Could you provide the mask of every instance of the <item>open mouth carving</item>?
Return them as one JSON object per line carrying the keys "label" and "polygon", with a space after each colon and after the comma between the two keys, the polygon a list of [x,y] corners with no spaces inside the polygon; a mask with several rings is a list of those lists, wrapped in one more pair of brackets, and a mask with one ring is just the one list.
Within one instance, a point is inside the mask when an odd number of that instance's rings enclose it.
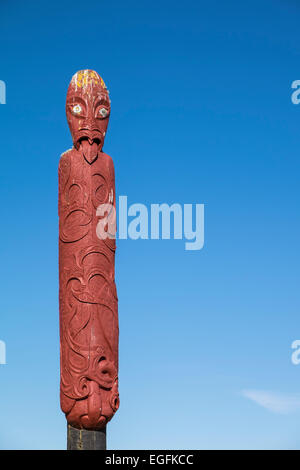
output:
{"label": "open mouth carving", "polygon": [[96,159],[101,149],[100,150],[101,141],[99,137],[93,138],[93,139],[87,136],[82,136],[78,141],[78,150],[81,151],[84,157],[87,161],[89,164],[93,163]]}

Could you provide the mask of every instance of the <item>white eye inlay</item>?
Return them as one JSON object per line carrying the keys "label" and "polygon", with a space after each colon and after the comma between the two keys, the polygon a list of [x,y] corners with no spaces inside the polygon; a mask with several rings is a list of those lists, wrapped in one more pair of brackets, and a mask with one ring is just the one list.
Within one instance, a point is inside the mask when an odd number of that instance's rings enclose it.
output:
{"label": "white eye inlay", "polygon": [[77,105],[74,106],[73,109],[72,109],[75,114],[79,114],[82,110],[81,106],[77,104]]}
{"label": "white eye inlay", "polygon": [[108,114],[108,112],[106,108],[100,108],[99,113],[104,119]]}

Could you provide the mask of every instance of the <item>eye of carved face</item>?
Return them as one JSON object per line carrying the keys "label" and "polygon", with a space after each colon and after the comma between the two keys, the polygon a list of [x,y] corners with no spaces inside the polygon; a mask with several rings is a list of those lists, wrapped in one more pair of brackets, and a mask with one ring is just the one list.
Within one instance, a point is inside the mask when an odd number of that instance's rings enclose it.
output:
{"label": "eye of carved face", "polygon": [[72,110],[73,114],[78,115],[82,112],[82,108],[79,104],[75,104],[77,105],[73,106]]}
{"label": "eye of carved face", "polygon": [[105,118],[107,117],[109,112],[107,108],[103,107],[101,107],[98,111],[98,117]]}

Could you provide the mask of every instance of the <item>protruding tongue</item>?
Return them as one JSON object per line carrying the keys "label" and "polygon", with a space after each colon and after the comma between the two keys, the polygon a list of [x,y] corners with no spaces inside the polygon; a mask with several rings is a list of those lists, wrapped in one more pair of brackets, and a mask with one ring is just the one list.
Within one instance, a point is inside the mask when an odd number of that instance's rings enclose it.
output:
{"label": "protruding tongue", "polygon": [[80,143],[80,147],[86,160],[90,163],[91,163],[97,158],[98,150],[98,143],[94,141],[83,139]]}

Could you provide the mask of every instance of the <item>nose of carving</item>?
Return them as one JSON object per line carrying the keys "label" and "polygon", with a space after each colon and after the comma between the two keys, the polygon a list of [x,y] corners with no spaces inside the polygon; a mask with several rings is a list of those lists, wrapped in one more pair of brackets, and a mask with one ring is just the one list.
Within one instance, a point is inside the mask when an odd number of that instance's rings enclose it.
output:
{"label": "nose of carving", "polygon": [[88,116],[87,116],[86,120],[83,123],[83,127],[91,130],[97,128],[96,121],[93,115],[92,114]]}

